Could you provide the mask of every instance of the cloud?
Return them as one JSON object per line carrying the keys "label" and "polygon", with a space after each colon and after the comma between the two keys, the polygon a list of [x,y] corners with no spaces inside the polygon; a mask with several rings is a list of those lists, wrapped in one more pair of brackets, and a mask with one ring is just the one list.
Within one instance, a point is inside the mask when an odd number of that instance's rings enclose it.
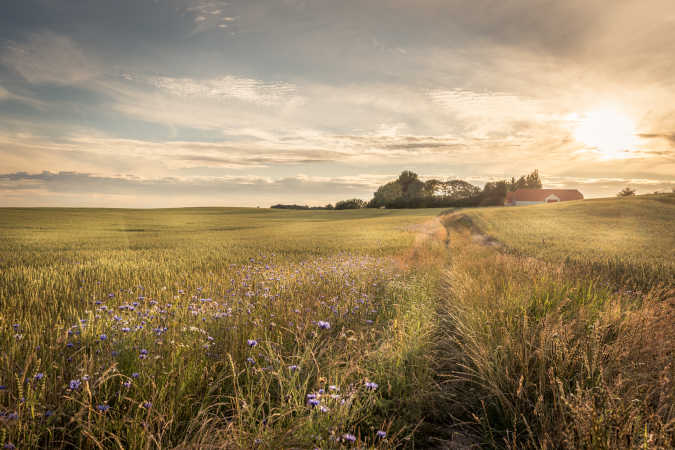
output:
{"label": "cloud", "polygon": [[639,138],[640,137],[644,139],[663,139],[669,142],[673,145],[675,146],[675,132],[671,133],[645,133],[639,134]]}
{"label": "cloud", "polygon": [[0,54],[0,62],[14,70],[30,83],[35,84],[47,83],[60,84],[73,84],[90,79],[97,75],[98,71],[92,62],[70,37],[49,32],[32,33],[26,42],[11,41],[4,44]]}
{"label": "cloud", "polygon": [[213,79],[197,80],[188,78],[152,77],[148,79],[149,83],[173,95],[184,97],[194,97],[224,101],[230,99],[235,99],[262,105],[274,105],[290,100],[295,93],[295,86],[287,83],[267,83],[249,78],[242,78],[229,75]]}
{"label": "cloud", "polygon": [[[321,177],[302,175],[275,178],[248,176],[202,177],[165,177],[146,179],[133,176],[102,176],[86,173],[44,171],[40,173],[19,172],[0,174],[0,192],[5,200],[0,200],[0,206],[12,206],[11,199],[23,198],[23,204],[41,205],[46,203],[55,206],[72,202],[89,206],[130,206],[134,207],[205,205],[256,205],[280,202],[298,202],[316,204],[357,196],[368,198],[383,177],[367,176]],[[62,199],[53,204],[55,198]]]}

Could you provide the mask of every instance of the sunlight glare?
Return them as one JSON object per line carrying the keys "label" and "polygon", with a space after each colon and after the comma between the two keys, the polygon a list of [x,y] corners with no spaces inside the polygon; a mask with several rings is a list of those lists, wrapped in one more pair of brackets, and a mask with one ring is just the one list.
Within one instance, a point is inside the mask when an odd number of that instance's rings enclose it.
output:
{"label": "sunlight glare", "polygon": [[574,132],[575,139],[589,147],[596,149],[603,157],[614,159],[625,158],[630,156],[630,150],[636,145],[636,137],[635,128],[631,119],[614,110],[596,110],[582,115]]}

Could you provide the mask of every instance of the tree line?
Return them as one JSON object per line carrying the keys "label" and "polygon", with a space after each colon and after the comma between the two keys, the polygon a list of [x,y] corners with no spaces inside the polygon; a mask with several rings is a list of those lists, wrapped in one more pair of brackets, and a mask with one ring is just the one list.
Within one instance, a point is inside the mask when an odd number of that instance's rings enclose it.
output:
{"label": "tree line", "polygon": [[444,181],[436,179],[422,181],[417,174],[409,170],[404,170],[398,178],[379,187],[371,200],[367,202],[360,199],[350,199],[337,202],[335,206],[331,204],[321,207],[313,207],[297,205],[275,205],[271,208],[288,209],[317,209],[332,210],[370,208],[418,208],[441,207],[458,207],[502,205],[508,192],[523,188],[541,189],[542,185],[538,170],[522,177],[489,182],[482,189],[464,180],[454,179]]}

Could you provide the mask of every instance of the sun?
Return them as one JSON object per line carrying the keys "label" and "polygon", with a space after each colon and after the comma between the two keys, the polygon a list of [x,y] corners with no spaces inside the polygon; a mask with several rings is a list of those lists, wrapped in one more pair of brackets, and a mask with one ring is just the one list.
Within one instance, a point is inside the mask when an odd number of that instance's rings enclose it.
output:
{"label": "sun", "polygon": [[615,110],[607,109],[588,112],[581,117],[574,132],[574,136],[577,141],[598,152],[602,156],[609,159],[617,159],[629,157],[631,153],[630,150],[636,145],[636,137],[635,126],[630,118]]}

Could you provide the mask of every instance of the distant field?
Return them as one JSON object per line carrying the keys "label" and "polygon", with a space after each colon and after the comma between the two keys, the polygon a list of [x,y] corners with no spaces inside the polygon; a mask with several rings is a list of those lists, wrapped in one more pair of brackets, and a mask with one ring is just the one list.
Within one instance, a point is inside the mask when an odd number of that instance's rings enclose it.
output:
{"label": "distant field", "polygon": [[619,199],[599,199],[520,207],[472,209],[465,212],[478,228],[509,247],[533,256],[555,261],[568,259],[622,259],[640,263],[672,265],[675,260],[675,193]]}

